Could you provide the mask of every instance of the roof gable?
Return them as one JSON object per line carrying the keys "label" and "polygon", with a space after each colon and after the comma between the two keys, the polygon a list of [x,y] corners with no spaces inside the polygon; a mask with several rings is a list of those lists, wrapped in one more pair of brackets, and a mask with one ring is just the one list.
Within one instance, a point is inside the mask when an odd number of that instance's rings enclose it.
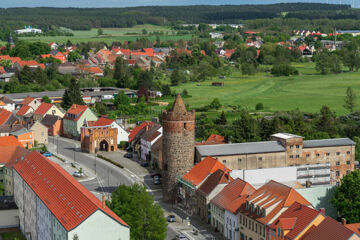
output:
{"label": "roof gable", "polygon": [[16,114],[16,115],[21,116],[22,116],[26,115],[31,108],[31,107],[27,105],[23,105],[18,111]]}
{"label": "roof gable", "polygon": [[38,108],[34,111],[34,115],[45,115],[53,106],[53,104],[42,102]]}
{"label": "roof gable", "polygon": [[86,105],[83,105],[73,104],[66,113],[64,117],[66,119],[76,121],[81,117],[88,108]]}
{"label": "roof gable", "polygon": [[6,110],[7,109],[1,109],[0,112],[0,125],[1,125],[5,124],[12,114],[11,112]]}
{"label": "roof gable", "polygon": [[198,191],[198,193],[205,197],[206,197],[214,190],[216,186],[220,184],[224,184],[232,182],[233,180],[229,173],[219,169],[209,176],[201,185],[197,191]]}

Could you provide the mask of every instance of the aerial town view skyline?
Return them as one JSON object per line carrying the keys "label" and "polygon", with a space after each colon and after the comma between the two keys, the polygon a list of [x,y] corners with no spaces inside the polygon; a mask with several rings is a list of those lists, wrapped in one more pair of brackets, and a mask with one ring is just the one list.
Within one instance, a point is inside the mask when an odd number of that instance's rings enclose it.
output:
{"label": "aerial town view skyline", "polygon": [[123,2],[115,0],[103,2],[89,0],[69,1],[16,1],[5,1],[0,10],[0,240],[178,240],[360,240],[360,81],[360,9],[358,1],[247,1],[189,0],[182,2],[168,0]]}

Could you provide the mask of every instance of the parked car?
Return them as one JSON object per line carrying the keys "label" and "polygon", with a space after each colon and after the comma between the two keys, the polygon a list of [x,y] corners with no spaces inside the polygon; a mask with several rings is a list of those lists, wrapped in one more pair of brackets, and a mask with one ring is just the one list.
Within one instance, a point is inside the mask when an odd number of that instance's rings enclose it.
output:
{"label": "parked car", "polygon": [[160,185],[161,184],[160,177],[158,176],[154,176],[153,180],[155,185]]}
{"label": "parked car", "polygon": [[176,219],[174,215],[170,215],[167,217],[167,221],[170,222],[176,222]]}
{"label": "parked car", "polygon": [[84,173],[79,171],[75,171],[73,174],[73,176],[78,177],[83,177],[84,175]]}
{"label": "parked car", "polygon": [[151,178],[155,178],[153,177],[157,176],[161,178],[162,177],[160,173],[153,173],[152,175],[151,173]]}
{"label": "parked car", "polygon": [[47,157],[51,157],[52,155],[52,153],[50,152],[47,152],[43,153],[43,156]]}
{"label": "parked car", "polygon": [[129,158],[133,158],[133,154],[129,152],[125,154],[124,157]]}
{"label": "parked car", "polygon": [[186,236],[181,233],[177,235],[176,238],[176,239],[180,240],[184,240],[188,239]]}
{"label": "parked car", "polygon": [[149,163],[148,162],[144,162],[140,164],[142,165],[141,166],[145,167],[149,167]]}

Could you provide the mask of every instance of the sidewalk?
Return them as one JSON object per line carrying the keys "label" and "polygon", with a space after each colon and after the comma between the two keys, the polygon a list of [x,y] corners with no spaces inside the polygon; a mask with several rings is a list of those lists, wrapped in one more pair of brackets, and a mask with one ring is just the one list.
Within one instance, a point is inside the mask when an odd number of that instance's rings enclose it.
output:
{"label": "sidewalk", "polygon": [[[83,166],[71,159],[60,154],[55,154],[56,152],[56,146],[52,143],[48,143],[48,150],[54,155],[50,157],[47,158],[54,162],[58,164],[66,171],[71,175],[73,176],[74,171],[79,171],[81,167],[84,174],[84,177],[78,178],[80,177],[73,177],[76,179],[80,182],[89,181],[94,179],[97,177],[94,172],[86,167]],[[55,155],[66,161],[64,162],[54,156]]]}

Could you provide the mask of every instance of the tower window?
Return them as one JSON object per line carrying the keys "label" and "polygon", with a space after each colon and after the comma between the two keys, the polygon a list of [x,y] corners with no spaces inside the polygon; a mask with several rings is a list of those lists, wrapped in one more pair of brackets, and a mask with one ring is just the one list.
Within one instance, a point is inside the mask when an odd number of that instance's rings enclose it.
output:
{"label": "tower window", "polygon": [[187,129],[187,123],[184,123],[184,129]]}

